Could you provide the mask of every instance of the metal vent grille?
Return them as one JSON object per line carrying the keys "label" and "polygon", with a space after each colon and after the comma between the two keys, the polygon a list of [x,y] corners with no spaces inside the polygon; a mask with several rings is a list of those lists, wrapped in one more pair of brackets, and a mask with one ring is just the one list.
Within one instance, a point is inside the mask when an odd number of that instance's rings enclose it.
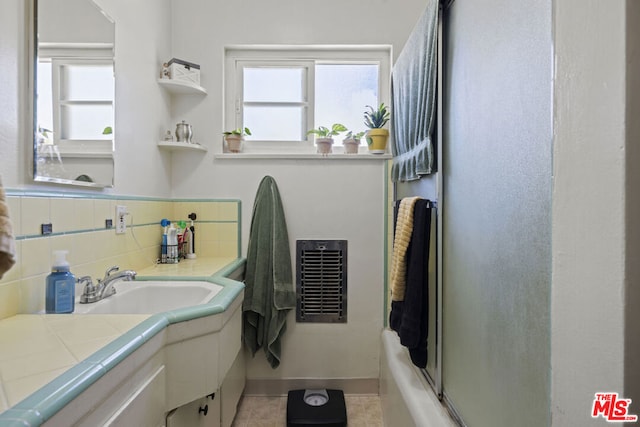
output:
{"label": "metal vent grille", "polygon": [[296,267],[297,299],[296,318],[298,322],[335,323],[345,323],[347,319],[347,240],[298,240],[296,246],[297,258]]}

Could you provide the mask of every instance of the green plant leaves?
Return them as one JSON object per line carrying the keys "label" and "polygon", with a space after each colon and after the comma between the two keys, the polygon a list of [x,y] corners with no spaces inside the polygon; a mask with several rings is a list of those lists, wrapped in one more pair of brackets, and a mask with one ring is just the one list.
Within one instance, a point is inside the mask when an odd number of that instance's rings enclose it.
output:
{"label": "green plant leaves", "polygon": [[367,127],[372,129],[377,128],[381,128],[389,121],[390,114],[385,105],[381,103],[377,110],[369,105],[365,106],[370,110],[364,112],[364,123]]}
{"label": "green plant leaves", "polygon": [[226,131],[222,134],[226,136],[231,135],[237,135],[242,136],[246,135],[250,136],[252,135],[250,130],[247,126],[243,128],[238,128],[231,131]]}
{"label": "green plant leaves", "polygon": [[326,138],[331,137],[337,135],[341,132],[348,130],[345,126],[339,123],[334,123],[330,129],[324,126],[319,126],[318,128],[309,130],[306,135],[313,134],[321,138]]}

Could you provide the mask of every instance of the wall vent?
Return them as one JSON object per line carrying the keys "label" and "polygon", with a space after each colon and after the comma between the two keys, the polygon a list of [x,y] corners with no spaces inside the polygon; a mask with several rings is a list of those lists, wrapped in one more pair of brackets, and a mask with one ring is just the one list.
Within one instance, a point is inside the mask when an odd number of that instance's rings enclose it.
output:
{"label": "wall vent", "polygon": [[296,249],[297,256],[296,269],[296,283],[297,297],[296,318],[298,322],[335,323],[347,323],[347,240],[297,240]]}

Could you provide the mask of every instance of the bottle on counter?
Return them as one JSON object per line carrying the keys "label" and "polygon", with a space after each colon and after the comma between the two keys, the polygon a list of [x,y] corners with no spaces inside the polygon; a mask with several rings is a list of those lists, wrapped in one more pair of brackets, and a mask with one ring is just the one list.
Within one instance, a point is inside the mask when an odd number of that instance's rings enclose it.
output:
{"label": "bottle on counter", "polygon": [[178,255],[178,244],[177,229],[172,222],[168,228],[167,244],[168,242],[167,248],[168,246],[167,255],[167,263],[178,263],[179,259]]}
{"label": "bottle on counter", "polygon": [[46,288],[45,309],[46,313],[71,313],[74,311],[75,291],[75,277],[70,271],[70,266],[66,259],[67,251],[54,251],[54,260],[50,274],[46,279]]}

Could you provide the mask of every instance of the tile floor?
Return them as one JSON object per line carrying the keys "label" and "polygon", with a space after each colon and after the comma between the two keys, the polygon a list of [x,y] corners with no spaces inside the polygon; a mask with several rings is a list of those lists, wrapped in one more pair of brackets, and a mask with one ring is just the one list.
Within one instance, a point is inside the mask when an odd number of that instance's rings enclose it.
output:
{"label": "tile floor", "polygon": [[[243,396],[239,403],[237,413],[232,427],[286,427],[286,417],[287,397]],[[383,427],[382,411],[379,396],[344,395],[347,409],[348,427]]]}

